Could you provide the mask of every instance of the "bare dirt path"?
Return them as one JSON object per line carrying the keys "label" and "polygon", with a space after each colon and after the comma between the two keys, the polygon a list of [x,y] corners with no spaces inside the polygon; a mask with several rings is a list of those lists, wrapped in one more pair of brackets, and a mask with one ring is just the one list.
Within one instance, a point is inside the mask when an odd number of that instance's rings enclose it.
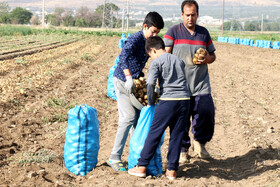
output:
{"label": "bare dirt path", "polygon": [[[42,66],[50,73],[45,75],[41,82],[36,79],[36,83],[25,84],[25,93],[10,92],[0,95],[10,100],[0,101],[0,186],[7,186],[165,186],[280,186],[280,180],[280,117],[279,113],[280,109],[279,83],[280,77],[280,55],[279,50],[254,48],[255,47],[215,43],[217,59],[209,68],[212,91],[216,109],[216,124],[214,137],[207,147],[213,158],[208,160],[202,160],[195,157],[190,150],[192,156],[190,164],[181,165],[178,174],[178,180],[170,181],[164,177],[139,179],[124,173],[117,173],[107,166],[106,162],[110,154],[114,141],[118,121],[118,117],[116,102],[107,96],[107,83],[109,70],[119,53],[118,44],[119,37],[90,37],[89,39],[39,53],[35,59],[37,63],[32,63],[32,59],[25,55],[24,59],[31,63],[26,67],[29,71],[24,71],[25,67],[21,67],[19,72],[1,74],[1,81],[30,72],[33,65],[35,71],[38,67],[38,63],[59,65]],[[63,151],[67,121],[67,111],[76,104],[86,104],[97,109],[100,126],[100,148],[97,168],[84,177],[76,176],[68,171],[64,166],[63,159]],[[165,142],[162,148],[163,161],[166,161],[168,135],[166,135]],[[122,159],[127,162],[128,152],[128,143]],[[57,53],[63,53],[60,57]]]}

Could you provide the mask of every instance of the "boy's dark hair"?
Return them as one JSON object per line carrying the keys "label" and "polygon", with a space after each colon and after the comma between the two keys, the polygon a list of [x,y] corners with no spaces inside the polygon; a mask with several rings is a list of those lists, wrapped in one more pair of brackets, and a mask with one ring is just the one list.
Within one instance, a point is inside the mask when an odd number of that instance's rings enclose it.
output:
{"label": "boy's dark hair", "polygon": [[151,37],[150,37],[146,40],[145,47],[146,52],[149,53],[151,50],[151,48],[154,48],[158,50],[159,49],[165,49],[165,45],[161,37],[157,36],[153,36]]}
{"label": "boy's dark hair", "polygon": [[199,12],[199,6],[197,2],[195,1],[197,0],[184,0],[181,5],[181,12],[184,13],[184,7],[187,3],[190,7],[190,5],[195,5],[197,10],[197,15]]}
{"label": "boy's dark hair", "polygon": [[147,24],[148,28],[152,26],[156,27],[158,29],[162,29],[164,26],[164,22],[162,17],[159,13],[155,12],[149,12],[146,16],[144,20],[143,25],[146,24]]}

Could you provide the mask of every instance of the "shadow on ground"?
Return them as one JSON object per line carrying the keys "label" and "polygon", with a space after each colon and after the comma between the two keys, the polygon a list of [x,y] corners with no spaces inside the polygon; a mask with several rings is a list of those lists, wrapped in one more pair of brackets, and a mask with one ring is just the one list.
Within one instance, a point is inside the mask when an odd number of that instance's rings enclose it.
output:
{"label": "shadow on ground", "polygon": [[178,177],[184,176],[188,178],[202,178],[200,177],[210,178],[211,176],[215,176],[222,179],[238,181],[239,180],[245,179],[251,176],[256,176],[260,175],[265,172],[271,170],[275,170],[280,167],[280,149],[274,149],[270,148],[264,149],[259,148],[251,150],[244,155],[219,160],[214,158],[208,159],[206,160],[193,158],[196,160],[194,162],[180,166],[178,172]]}

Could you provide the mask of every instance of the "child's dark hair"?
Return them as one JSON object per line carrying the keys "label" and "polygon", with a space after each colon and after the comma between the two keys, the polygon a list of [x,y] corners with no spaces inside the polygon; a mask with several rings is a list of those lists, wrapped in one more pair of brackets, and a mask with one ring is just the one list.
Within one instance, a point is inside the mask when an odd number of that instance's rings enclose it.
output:
{"label": "child's dark hair", "polygon": [[162,29],[164,26],[164,22],[162,17],[159,13],[155,12],[149,12],[146,16],[144,20],[143,25],[146,24],[147,24],[148,28],[152,26],[156,27],[158,29]]}
{"label": "child's dark hair", "polygon": [[186,4],[191,5],[195,5],[197,10],[197,15],[199,12],[199,6],[197,2],[195,1],[197,0],[184,0],[181,5],[181,12],[184,13],[184,7]]}
{"label": "child's dark hair", "polygon": [[151,48],[154,48],[158,50],[159,49],[165,49],[165,45],[161,37],[157,36],[151,36],[153,37],[149,37],[146,41],[145,46],[146,53],[149,53],[151,50]]}

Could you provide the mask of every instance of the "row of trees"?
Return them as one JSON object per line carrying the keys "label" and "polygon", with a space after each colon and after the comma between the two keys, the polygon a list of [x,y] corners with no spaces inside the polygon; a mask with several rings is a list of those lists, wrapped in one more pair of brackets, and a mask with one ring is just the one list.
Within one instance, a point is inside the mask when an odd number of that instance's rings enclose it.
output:
{"label": "row of trees", "polygon": [[0,2],[0,23],[6,23],[21,24],[25,24],[29,23],[31,18],[33,14],[29,11],[20,7],[18,7],[10,11],[10,8],[6,2]]}
{"label": "row of trees", "polygon": [[[54,12],[46,16],[45,22],[51,25],[56,26],[60,26],[95,27],[101,27],[104,22],[104,26],[108,26],[113,28],[117,28],[121,27],[121,20],[119,19],[117,14],[120,9],[119,7],[112,3],[106,3],[105,9],[103,4],[99,6],[93,11],[86,7],[81,7],[74,12],[74,11],[70,9],[60,8],[55,8]],[[17,24],[29,24],[38,25],[42,23],[38,15],[34,15],[29,11],[20,7],[11,10],[7,2],[0,2],[0,23],[10,24],[8,23]],[[241,31],[241,30],[250,31],[261,31],[261,21],[248,21],[243,24],[237,20],[232,20],[224,23],[224,30]],[[270,22],[264,19],[263,26],[263,31],[280,31],[280,19],[276,20],[278,21]],[[132,20],[130,20],[129,26],[135,26],[136,22]],[[174,24],[166,22],[166,26]]]}
{"label": "row of trees", "polygon": [[[112,27],[121,27],[121,20],[117,18],[117,12],[120,10],[119,7],[112,3],[107,3],[104,10],[104,4],[99,6],[93,11],[86,7],[80,7],[75,13],[72,9],[59,8],[55,8],[54,12],[50,14],[46,15],[46,19],[45,22],[51,25],[56,26],[66,26],[89,27],[101,27],[103,22],[103,15],[104,17],[104,25]],[[10,11],[10,7],[9,7],[7,2],[0,2],[0,23],[10,24],[8,23],[17,24],[29,24],[37,25],[42,23],[38,15],[34,15],[29,11],[25,9],[18,7]],[[102,13],[105,9],[104,14]]]}
{"label": "row of trees", "polygon": [[[224,25],[224,30],[239,31],[243,30],[246,31],[261,31],[261,27],[262,27],[261,21],[246,21],[244,24],[244,25],[240,22],[236,20],[230,20],[232,21],[225,22]],[[279,31],[280,29],[280,19],[277,19],[279,20],[272,22],[267,21],[269,20],[264,20],[263,25],[263,31]]]}
{"label": "row of trees", "polygon": [[[93,11],[86,7],[80,7],[74,14],[73,10],[61,8],[55,8],[55,9],[53,13],[46,16],[46,21],[50,24],[56,26],[61,26],[59,25],[67,26],[88,27],[100,27],[102,26],[104,5],[100,5]],[[104,25],[106,25],[114,28],[115,27],[120,27],[121,21],[115,16],[119,10],[119,7],[112,3],[108,3],[107,2],[106,7],[111,7],[110,9],[106,8],[104,14],[104,18],[108,18],[104,20]]]}

